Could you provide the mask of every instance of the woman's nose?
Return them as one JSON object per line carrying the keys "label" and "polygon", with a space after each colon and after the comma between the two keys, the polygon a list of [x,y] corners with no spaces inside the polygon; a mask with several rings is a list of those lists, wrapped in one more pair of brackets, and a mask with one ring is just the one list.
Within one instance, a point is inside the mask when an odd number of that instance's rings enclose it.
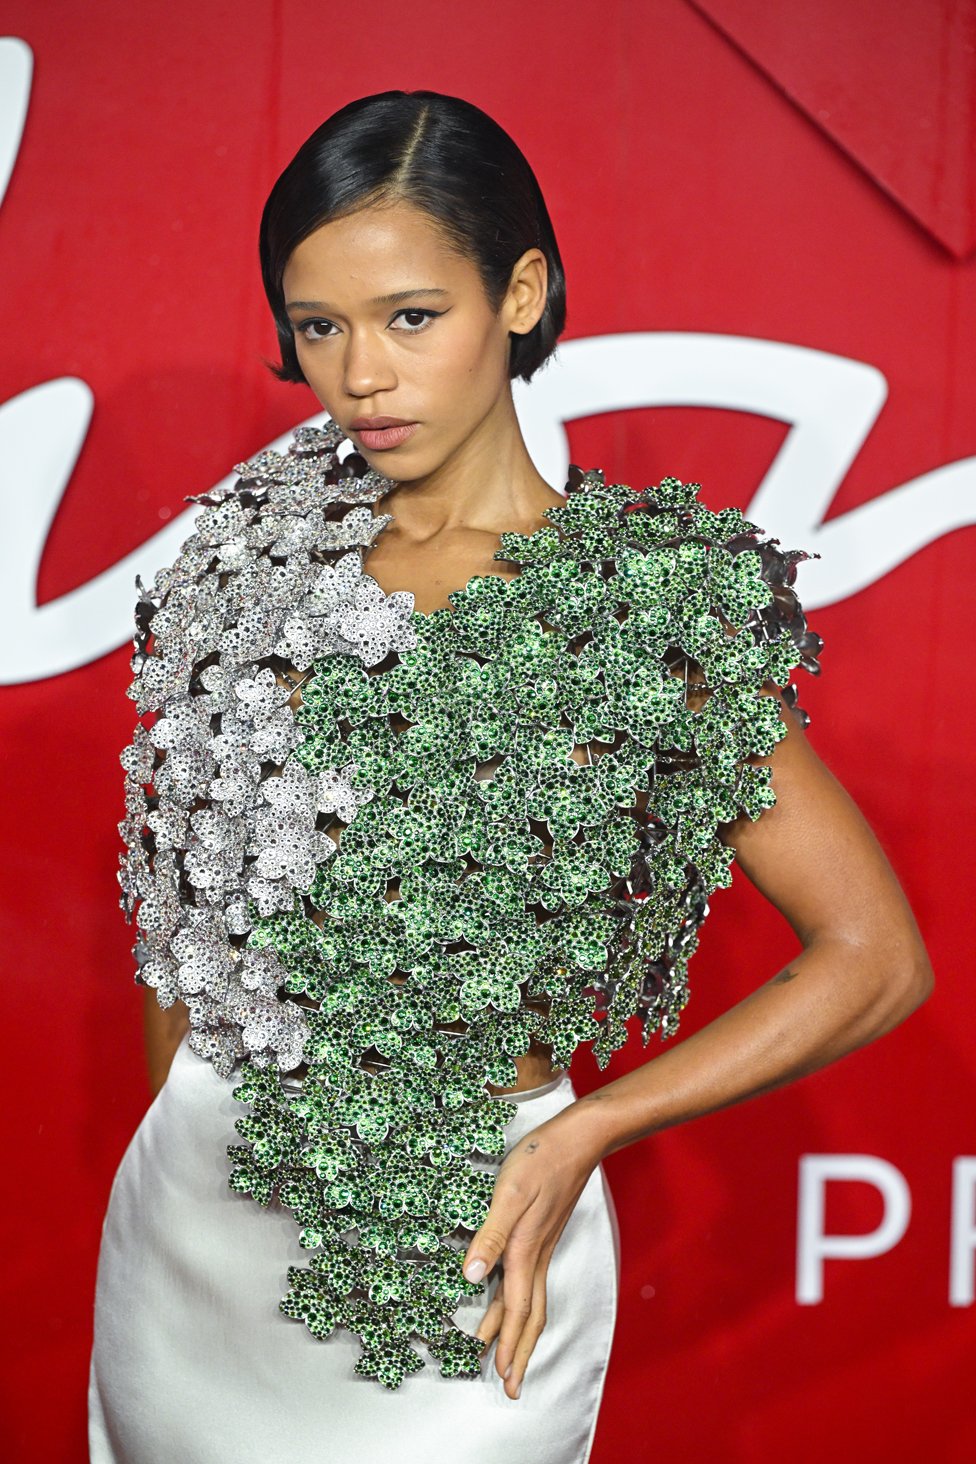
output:
{"label": "woman's nose", "polygon": [[391,362],[382,342],[372,332],[350,332],[347,338],[343,362],[344,374],[343,386],[349,395],[359,397],[368,396],[377,391],[390,389],[397,383]]}

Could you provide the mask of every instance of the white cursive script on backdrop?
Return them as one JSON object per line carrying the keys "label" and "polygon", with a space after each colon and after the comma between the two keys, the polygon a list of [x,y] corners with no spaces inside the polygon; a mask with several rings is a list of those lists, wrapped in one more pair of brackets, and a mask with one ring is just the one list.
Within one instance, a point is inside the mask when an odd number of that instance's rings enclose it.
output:
{"label": "white cursive script on backdrop", "polygon": [[[786,422],[791,430],[745,512],[787,548],[801,548],[823,555],[798,567],[797,585],[807,611],[839,601],[869,585],[941,535],[976,522],[976,456],[940,466],[826,523],[831,503],[883,407],[888,392],[884,375],[867,363],[792,344],[715,334],[635,332],[569,340],[531,384],[515,383],[516,406],[528,448],[542,476],[555,486],[565,483],[569,457],[566,423],[594,414],[671,405],[702,406],[753,413]],[[48,534],[86,436],[95,400],[88,384],[75,377],[41,383],[0,406],[0,685],[50,678],[85,665],[131,640],[136,574],[149,584],[159,568],[171,563],[189,533],[200,507],[189,508],[118,563],[57,599],[37,605],[37,577]],[[0,199],[20,144],[30,87],[31,55],[22,40],[0,38]],[[268,446],[283,451],[292,438],[290,430]],[[674,466],[675,475],[694,480],[694,467]],[[209,484],[187,484],[186,493],[205,492]],[[307,419],[318,426],[324,412]]]}

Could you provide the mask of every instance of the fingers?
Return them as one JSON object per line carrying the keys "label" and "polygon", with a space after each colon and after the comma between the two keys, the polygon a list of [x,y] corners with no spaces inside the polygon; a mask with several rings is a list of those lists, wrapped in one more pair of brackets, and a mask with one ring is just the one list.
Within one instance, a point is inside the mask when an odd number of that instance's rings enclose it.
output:
{"label": "fingers", "polygon": [[532,1265],[527,1257],[524,1266],[506,1260],[504,1309],[495,1355],[495,1369],[503,1379],[505,1392],[510,1398],[517,1399],[520,1395],[524,1376],[529,1359],[546,1324],[547,1312],[547,1294],[546,1279],[552,1247],[548,1247]]}
{"label": "fingers", "polygon": [[[478,1282],[493,1268],[502,1254],[507,1243],[510,1229],[494,1216],[489,1216],[489,1219],[474,1236],[467,1249],[462,1267],[462,1273],[469,1281]],[[517,1215],[513,1215],[513,1223]]]}
{"label": "fingers", "polygon": [[499,1331],[504,1313],[504,1303],[503,1290],[504,1276],[499,1281],[496,1291],[474,1335],[485,1343],[481,1354],[483,1358],[491,1343],[496,1337]]}
{"label": "fingers", "polygon": [[505,1183],[499,1181],[496,1185],[486,1221],[476,1233],[467,1247],[461,1273],[471,1282],[480,1281],[495,1265],[505,1250],[515,1226],[523,1217],[537,1194],[537,1186],[528,1189],[523,1182],[506,1176]]}

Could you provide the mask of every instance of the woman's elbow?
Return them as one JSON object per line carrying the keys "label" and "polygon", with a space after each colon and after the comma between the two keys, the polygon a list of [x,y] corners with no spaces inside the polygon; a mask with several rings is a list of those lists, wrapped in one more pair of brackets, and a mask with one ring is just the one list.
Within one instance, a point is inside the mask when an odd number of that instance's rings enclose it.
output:
{"label": "woman's elbow", "polygon": [[877,982],[874,1012],[880,1035],[898,1026],[929,999],[934,989],[934,971],[926,951],[922,948],[908,957],[902,956],[886,962]]}
{"label": "woman's elbow", "polygon": [[927,1001],[934,991],[935,980],[933,968],[927,954],[923,951],[912,969],[910,978],[907,983],[907,996],[909,1003],[907,1016]]}

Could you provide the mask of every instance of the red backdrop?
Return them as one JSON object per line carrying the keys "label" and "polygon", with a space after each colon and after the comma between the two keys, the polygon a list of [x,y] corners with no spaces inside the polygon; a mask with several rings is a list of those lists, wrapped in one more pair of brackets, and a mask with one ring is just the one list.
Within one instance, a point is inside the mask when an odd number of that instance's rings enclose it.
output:
{"label": "red backdrop", "polygon": [[[188,529],[184,502],[318,409],[309,391],[279,385],[260,363],[275,345],[257,271],[257,219],[274,178],[315,125],[352,97],[392,87],[430,87],[474,100],[511,131],[536,168],[555,222],[571,286],[565,365],[519,406],[530,429],[565,418],[571,460],[640,485],[669,474],[701,482],[707,506],[740,505],[788,546],[820,550],[798,579],[812,625],[826,640],[821,681],[796,673],[814,745],[870,818],[914,906],[937,971],[937,995],[896,1034],[797,1085],[631,1146],[606,1162],[623,1232],[622,1304],[592,1461],[973,1459],[972,1167],[952,1163],[975,1151],[969,980],[974,785],[970,752],[973,523],[976,519],[976,277],[976,16],[972,0],[862,0],[609,1],[603,3],[317,6],[291,0],[140,4],[0,3],[0,185],[13,165],[0,213],[0,569],[5,1057],[4,1457],[81,1461],[96,1252],[112,1174],[149,1101],[130,945],[114,882],[123,784],[117,755],[130,737],[128,646],[135,569],[151,572]],[[740,874],[716,899],[695,961],[686,1035],[775,973],[798,949],[791,931]],[[841,1236],[897,1229],[871,1258],[826,1260],[821,1301],[803,1298],[798,1266],[798,1182],[803,1156],[874,1156],[903,1178],[899,1225],[893,1188],[836,1178],[827,1185],[825,1231]],[[635,1032],[606,1078],[646,1060]],[[571,1071],[580,1092],[602,1080],[584,1051]]]}

